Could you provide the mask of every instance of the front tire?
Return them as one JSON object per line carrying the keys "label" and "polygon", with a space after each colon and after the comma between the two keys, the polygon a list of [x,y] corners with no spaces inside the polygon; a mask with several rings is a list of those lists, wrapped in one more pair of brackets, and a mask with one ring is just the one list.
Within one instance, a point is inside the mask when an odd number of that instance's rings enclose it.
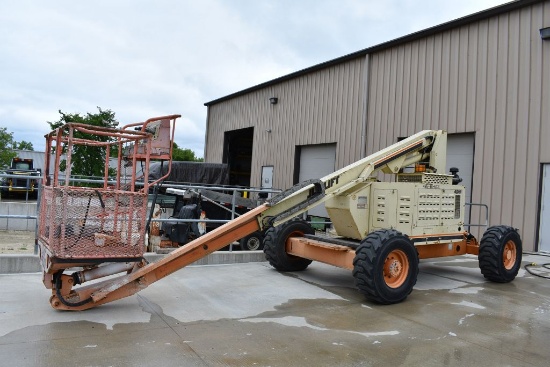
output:
{"label": "front tire", "polygon": [[306,269],[312,261],[307,259],[290,255],[286,253],[286,243],[289,238],[294,237],[301,237],[305,234],[314,234],[315,232],[311,225],[304,221],[295,219],[284,223],[279,226],[270,228],[266,231],[264,241],[264,251],[267,261],[276,269],[280,271],[301,271]]}
{"label": "front tire", "polygon": [[394,304],[403,301],[412,291],[417,279],[419,268],[419,263],[417,251],[409,237],[396,230],[379,230],[371,233],[363,240],[357,250],[353,263],[354,267],[353,274],[358,289],[368,299],[381,304]]}
{"label": "front tire", "polygon": [[504,283],[512,281],[516,276],[521,266],[522,256],[522,242],[517,230],[511,227],[502,225],[488,228],[481,239],[478,258],[481,271],[485,278],[494,282]]}

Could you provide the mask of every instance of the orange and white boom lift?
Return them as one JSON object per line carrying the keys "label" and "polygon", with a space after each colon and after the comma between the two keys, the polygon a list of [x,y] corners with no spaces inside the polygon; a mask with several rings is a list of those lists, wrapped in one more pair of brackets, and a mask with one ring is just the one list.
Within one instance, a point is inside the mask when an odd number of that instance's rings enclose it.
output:
{"label": "orange and white boom lift", "polygon": [[[47,164],[39,225],[39,240],[45,287],[53,290],[50,302],[53,308],[63,310],[84,310],[132,295],[157,281],[240,238],[259,230],[267,230],[264,242],[264,251],[270,264],[280,271],[302,271],[314,260],[352,270],[359,291],[372,301],[384,304],[399,303],[410,294],[417,279],[419,259],[468,254],[478,255],[481,272],[487,279],[497,282],[508,282],[514,279],[521,265],[522,243],[517,230],[508,226],[489,227],[479,242],[464,228],[465,188],[452,182],[456,176],[445,174],[447,132],[429,130],[420,132],[320,179],[303,182],[274,197],[262,205],[176,250],[157,262],[148,264],[143,258],[148,188],[157,182],[148,183],[148,163],[152,160],[171,161],[174,123],[178,115],[151,119],[119,129],[99,129],[71,123],[47,135],[47,148],[57,147],[52,179]],[[71,159],[82,159],[71,155],[75,143],[102,148],[106,159],[104,183],[96,187],[70,186]],[[329,235],[316,235],[310,224],[296,217],[320,203],[325,205],[336,233]],[[118,170],[113,184],[109,182],[109,160],[112,154]],[[59,170],[62,150],[67,153],[65,177],[61,178]],[[394,182],[378,182],[378,172],[396,175]],[[143,161],[143,187],[138,189],[136,173]],[[109,137],[100,143],[86,139],[84,133]],[[404,173],[410,166],[416,167],[411,173]]]}

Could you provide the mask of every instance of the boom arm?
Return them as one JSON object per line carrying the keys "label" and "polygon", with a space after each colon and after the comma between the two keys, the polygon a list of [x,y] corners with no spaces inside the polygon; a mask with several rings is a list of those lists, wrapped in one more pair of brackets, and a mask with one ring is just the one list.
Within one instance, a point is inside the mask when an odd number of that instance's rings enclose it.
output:
{"label": "boom arm", "polygon": [[60,273],[56,275],[52,284],[45,284],[54,291],[50,301],[53,308],[68,310],[84,310],[135,294],[149,285],[242,237],[261,229],[282,223],[336,195],[345,195],[367,180],[376,172],[397,173],[400,169],[416,162],[423,161],[429,158],[429,169],[434,172],[440,172],[445,170],[446,132],[426,130],[419,133],[343,168],[320,179],[300,184],[280,194],[264,204],[176,250],[156,263],[147,264],[143,261],[122,270],[130,272],[116,278],[73,289],[77,277]]}
{"label": "boom arm", "polygon": [[300,184],[274,197],[270,202],[270,208],[261,214],[258,219],[261,229],[271,226],[276,226],[337,195],[345,195],[367,180],[378,171],[386,173],[397,173],[402,168],[429,158],[429,169],[433,172],[444,172],[446,161],[446,131],[425,130],[347,166],[318,180],[314,180]]}

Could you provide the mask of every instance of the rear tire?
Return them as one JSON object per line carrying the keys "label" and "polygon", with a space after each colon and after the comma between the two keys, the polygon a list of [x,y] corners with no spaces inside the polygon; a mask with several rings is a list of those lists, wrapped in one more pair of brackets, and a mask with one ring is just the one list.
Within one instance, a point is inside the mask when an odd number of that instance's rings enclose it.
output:
{"label": "rear tire", "polygon": [[258,231],[255,232],[239,240],[239,243],[242,251],[251,251],[262,250],[263,248],[263,236],[262,232]]}
{"label": "rear tire", "polygon": [[270,228],[266,231],[264,241],[264,251],[267,261],[276,269],[280,271],[301,271],[306,269],[312,261],[307,259],[290,255],[286,253],[286,243],[289,238],[294,237],[300,237],[306,234],[314,234],[315,232],[311,225],[304,221],[295,219],[288,222],[284,223],[279,226]]}
{"label": "rear tire", "polygon": [[353,272],[357,288],[368,299],[381,304],[394,304],[403,301],[411,292],[417,280],[419,263],[417,251],[409,237],[396,230],[379,230],[371,233],[363,240],[357,250],[353,263],[354,267]]}
{"label": "rear tire", "polygon": [[517,230],[512,227],[500,225],[488,228],[481,239],[478,258],[481,271],[485,278],[494,282],[504,283],[512,281],[516,276],[521,266],[522,256],[522,242]]}

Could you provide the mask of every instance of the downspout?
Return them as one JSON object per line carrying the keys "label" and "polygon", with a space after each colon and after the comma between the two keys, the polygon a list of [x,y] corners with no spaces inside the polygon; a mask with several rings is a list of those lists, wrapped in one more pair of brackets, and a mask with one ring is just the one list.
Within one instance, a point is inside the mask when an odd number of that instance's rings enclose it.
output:
{"label": "downspout", "polygon": [[207,111],[205,129],[205,138],[204,142],[203,161],[206,162],[207,162],[207,153],[208,137],[209,119],[209,113],[210,107],[211,106],[207,105]]}
{"label": "downspout", "polygon": [[362,122],[360,155],[359,160],[367,156],[367,149],[366,145],[367,141],[368,108],[369,92],[369,79],[370,74],[369,61],[369,54],[366,54],[364,60],[363,83],[363,95],[364,97],[362,101]]}

